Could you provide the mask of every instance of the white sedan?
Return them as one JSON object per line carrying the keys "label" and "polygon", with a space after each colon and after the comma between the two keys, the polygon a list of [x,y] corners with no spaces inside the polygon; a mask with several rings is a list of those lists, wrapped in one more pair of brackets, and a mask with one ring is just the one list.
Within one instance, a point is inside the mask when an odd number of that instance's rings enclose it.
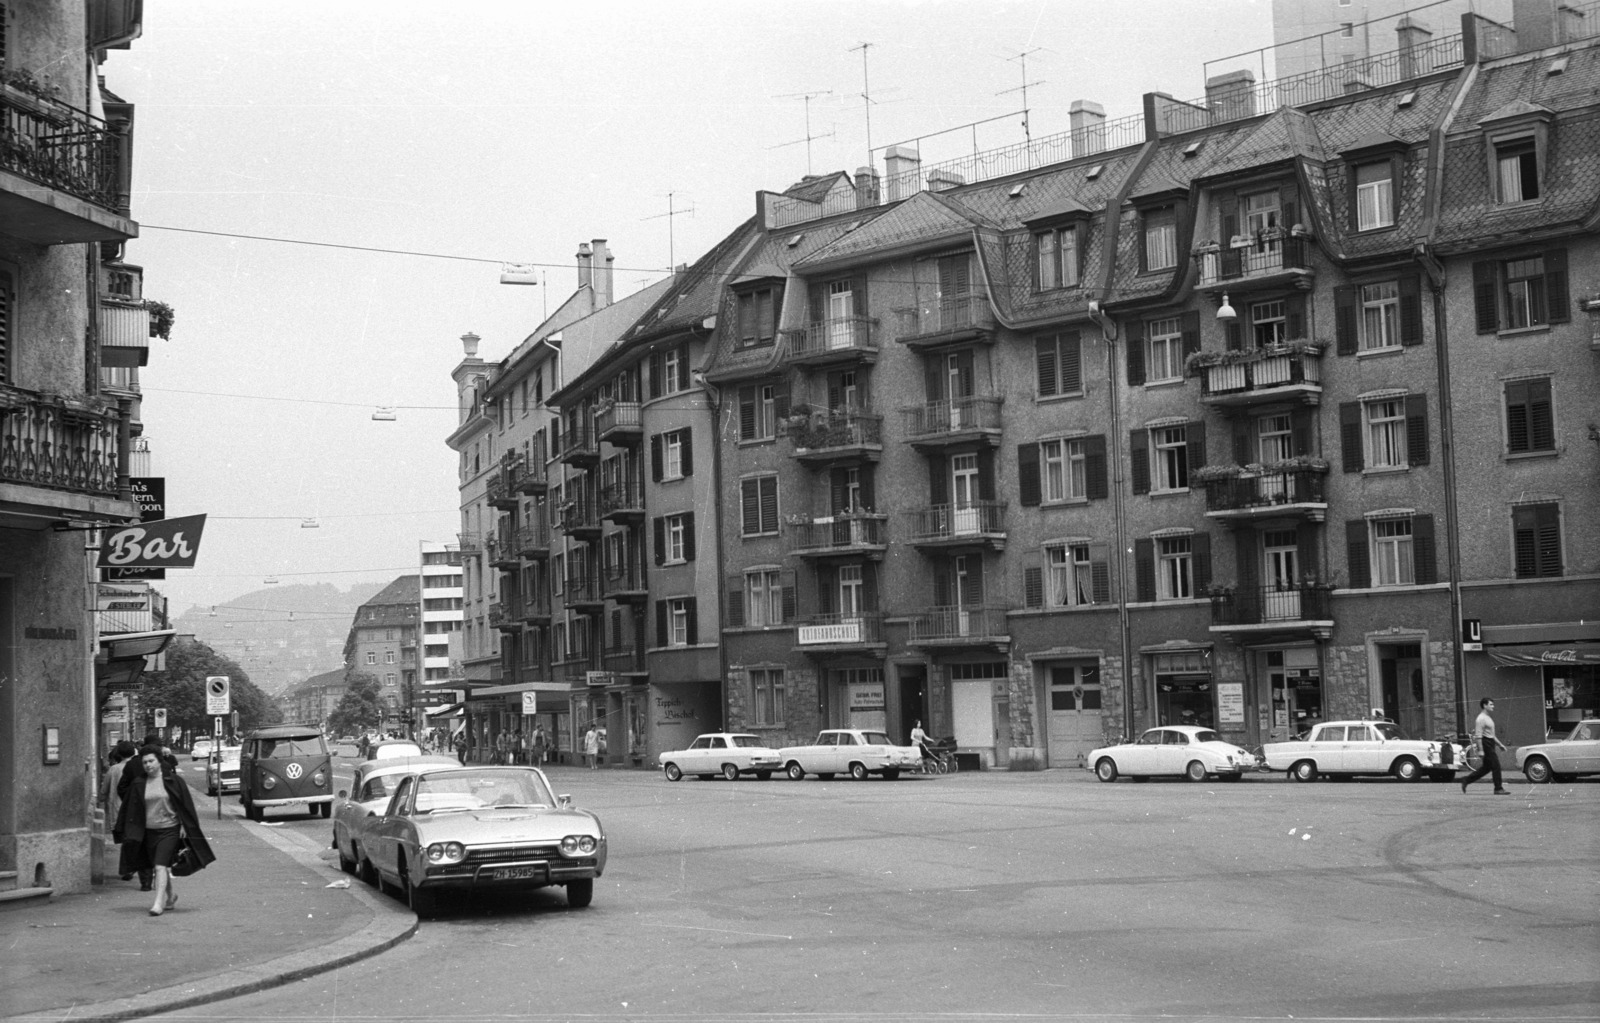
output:
{"label": "white sedan", "polygon": [[1174,776],[1197,782],[1215,776],[1237,781],[1246,772],[1258,770],[1259,763],[1255,755],[1225,740],[1214,730],[1197,726],[1174,725],[1148,729],[1133,742],[1092,750],[1084,764],[1092,770],[1102,782],[1113,782],[1122,774],[1138,779],[1156,776]]}
{"label": "white sedan", "polygon": [[1579,721],[1566,738],[1519,748],[1516,753],[1517,764],[1531,782],[1565,781],[1579,774],[1600,774],[1600,719]]}
{"label": "white sedan", "polygon": [[455,757],[440,755],[428,755],[417,757],[397,757],[361,762],[356,766],[350,789],[339,791],[334,803],[332,844],[337,852],[341,869],[354,874],[361,859],[359,851],[366,822],[383,812],[401,778],[431,770],[462,766]]}
{"label": "white sedan", "polygon": [[898,746],[883,730],[829,729],[820,732],[815,743],[804,746],[784,747],[780,752],[785,771],[790,779],[801,780],[809,771],[825,781],[840,773],[849,773],[853,779],[864,780],[870,774],[878,774],[887,779],[896,779],[902,771],[910,771],[920,764],[921,752],[913,747]]}
{"label": "white sedan", "polygon": [[1465,749],[1458,749],[1449,742],[1409,739],[1394,722],[1383,720],[1330,721],[1315,725],[1304,737],[1267,744],[1262,748],[1267,770],[1286,771],[1297,782],[1311,782],[1321,775],[1347,777],[1358,775],[1391,775],[1407,783],[1424,777],[1448,781],[1465,761]]}
{"label": "white sedan", "polygon": [[778,752],[770,748],[757,735],[737,733],[709,733],[698,736],[687,749],[663,752],[657,757],[668,781],[676,782],[686,774],[692,774],[706,781],[719,774],[731,782],[744,773],[754,773],[758,779],[767,780],[781,765]]}

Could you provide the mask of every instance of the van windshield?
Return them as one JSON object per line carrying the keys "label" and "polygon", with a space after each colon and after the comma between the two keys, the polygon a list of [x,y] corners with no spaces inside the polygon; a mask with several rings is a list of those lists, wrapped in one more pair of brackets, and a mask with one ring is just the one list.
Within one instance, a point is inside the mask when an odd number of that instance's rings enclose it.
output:
{"label": "van windshield", "polygon": [[327,753],[325,742],[320,735],[258,739],[258,758],[264,759],[275,758],[291,758],[321,756]]}

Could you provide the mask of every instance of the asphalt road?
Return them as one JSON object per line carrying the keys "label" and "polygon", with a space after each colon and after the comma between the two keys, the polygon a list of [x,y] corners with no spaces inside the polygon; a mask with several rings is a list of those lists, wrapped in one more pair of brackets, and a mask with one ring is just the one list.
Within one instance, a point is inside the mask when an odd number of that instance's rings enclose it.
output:
{"label": "asphalt road", "polygon": [[[611,861],[589,909],[567,910],[561,890],[455,904],[400,946],[359,965],[170,1018],[344,1020],[734,1020],[877,1021],[1039,1017],[1072,1020],[1597,1019],[1600,1005],[1600,783],[1535,786],[1507,779],[1515,795],[1495,798],[1484,784],[1465,797],[1455,785],[1377,781],[1296,785],[1274,775],[1232,784],[1096,782],[1085,772],[995,773],[880,781],[665,782],[657,774],[556,769],[554,787],[600,813],[610,835]],[[284,831],[326,846],[326,822],[276,816]]]}

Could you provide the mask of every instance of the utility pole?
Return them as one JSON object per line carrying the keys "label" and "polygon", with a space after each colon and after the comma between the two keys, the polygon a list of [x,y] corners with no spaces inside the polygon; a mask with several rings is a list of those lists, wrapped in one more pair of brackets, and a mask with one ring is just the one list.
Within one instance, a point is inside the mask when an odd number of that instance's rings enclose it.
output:
{"label": "utility pole", "polygon": [[686,214],[692,217],[696,209],[692,205],[685,209],[675,209],[674,202],[675,192],[667,192],[668,209],[666,213],[644,218],[642,220],[650,220],[666,218],[668,222],[669,234],[669,273],[676,269],[673,221],[676,216]]}
{"label": "utility pole", "polygon": [[767,148],[776,149],[796,145],[803,141],[806,145],[807,161],[807,176],[813,172],[811,142],[816,139],[833,137],[835,133],[831,131],[824,135],[812,135],[809,111],[810,101],[814,98],[833,94],[831,90],[808,92],[782,95],[774,98],[787,99],[801,98],[805,105],[805,120],[806,134],[804,139],[780,144]]}
{"label": "utility pole", "polygon": [[1031,129],[1029,121],[1030,111],[1027,95],[1029,87],[1045,84],[1044,80],[1029,81],[1027,76],[1026,63],[1028,55],[1042,51],[1043,47],[1037,47],[1031,50],[1023,51],[1011,57],[1005,58],[1008,62],[1020,63],[1022,82],[1018,88],[1008,89],[994,95],[1002,96],[1017,92],[1021,92],[1025,141],[1031,143]]}

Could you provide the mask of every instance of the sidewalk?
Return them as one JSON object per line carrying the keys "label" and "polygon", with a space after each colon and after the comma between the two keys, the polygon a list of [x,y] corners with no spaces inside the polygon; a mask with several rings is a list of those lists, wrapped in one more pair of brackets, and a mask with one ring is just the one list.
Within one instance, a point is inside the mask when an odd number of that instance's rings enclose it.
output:
{"label": "sidewalk", "polygon": [[[0,1021],[106,1020],[135,1018],[215,1001],[283,984],[374,955],[408,938],[416,930],[416,917],[398,901],[381,895],[339,871],[319,822],[315,845],[283,829],[247,822],[235,798],[223,799],[223,820],[215,819],[215,799],[195,791],[197,809],[217,861],[198,874],[178,880],[179,904],[158,919],[147,916],[153,895],[139,891],[138,880],[120,881],[111,858],[105,884],[86,894],[62,896],[46,904],[0,911]],[[339,879],[352,882],[349,888],[326,888]]]}

